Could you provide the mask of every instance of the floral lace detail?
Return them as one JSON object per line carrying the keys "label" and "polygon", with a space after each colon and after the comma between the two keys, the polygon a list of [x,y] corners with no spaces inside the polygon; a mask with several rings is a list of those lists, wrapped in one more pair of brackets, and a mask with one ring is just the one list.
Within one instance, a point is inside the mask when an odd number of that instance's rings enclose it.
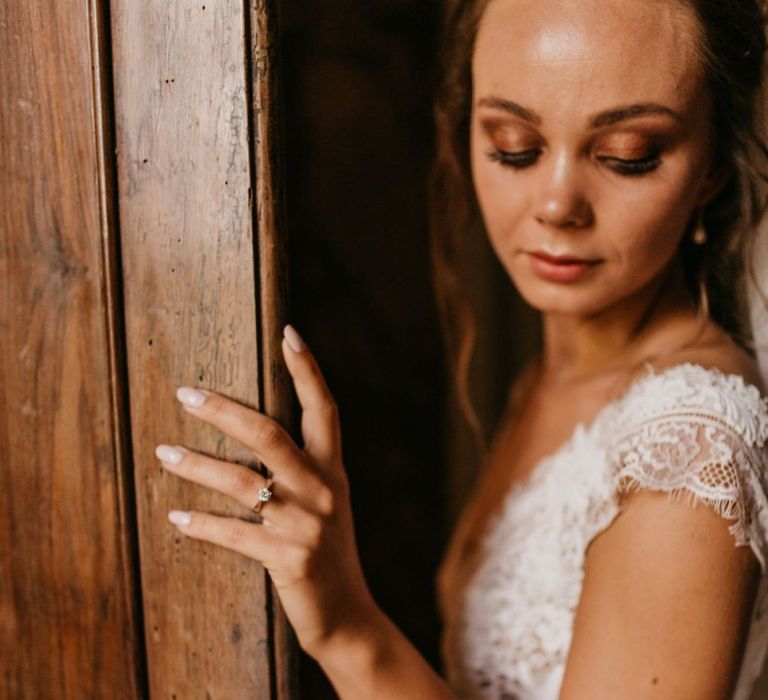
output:
{"label": "floral lace detail", "polygon": [[[555,700],[558,696],[571,639],[573,618],[581,592],[586,549],[593,538],[610,525],[621,509],[621,491],[643,488],[670,492],[671,497],[687,496],[712,505],[724,518],[735,521],[729,526],[736,546],[751,545],[764,570],[768,548],[768,464],[765,447],[768,436],[768,399],[741,377],[686,362],[657,372],[647,364],[648,374],[632,383],[623,396],[604,407],[589,426],[579,423],[569,439],[535,467],[529,479],[511,490],[497,516],[489,523],[482,545],[481,560],[460,600],[446,615],[443,640],[443,659],[449,682],[461,697],[518,700]],[[735,699],[744,700],[762,666],[768,641],[768,577],[763,577]]]}
{"label": "floral lace detail", "polygon": [[[726,519],[735,521],[729,528],[737,546],[752,545],[765,574],[768,525],[768,508],[764,445],[768,437],[768,399],[762,398],[755,386],[745,384],[743,378],[694,365],[686,365],[664,376],[664,380],[633,387],[614,415],[614,435],[618,435],[609,448],[609,461],[616,470],[614,475],[618,492],[644,489],[667,491],[674,499],[686,494],[690,502],[706,502]],[[643,401],[636,400],[641,390]]]}

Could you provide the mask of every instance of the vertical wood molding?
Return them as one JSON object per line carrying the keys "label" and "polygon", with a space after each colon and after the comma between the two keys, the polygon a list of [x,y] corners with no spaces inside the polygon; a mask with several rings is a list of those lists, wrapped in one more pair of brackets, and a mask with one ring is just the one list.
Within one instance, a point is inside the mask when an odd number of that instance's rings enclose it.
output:
{"label": "vertical wood molding", "polygon": [[110,378],[110,405],[115,446],[115,474],[117,485],[117,520],[120,560],[128,563],[119,570],[125,594],[123,602],[131,627],[127,630],[126,641],[132,648],[131,665],[134,669],[135,681],[121,690],[130,698],[147,695],[146,654],[141,597],[140,568],[129,425],[128,388],[123,307],[116,183],[116,158],[114,136],[114,114],[109,7],[108,0],[88,0],[91,36],[90,43],[93,89],[93,115],[99,186],[99,215],[102,245],[103,279]]}
{"label": "vertical wood molding", "polygon": [[0,421],[0,571],[0,696],[10,698],[143,697],[140,631],[130,539],[131,509],[124,434],[121,427],[124,384],[121,380],[115,281],[111,165],[107,148],[104,22],[100,7],[93,4],[17,3],[0,5],[0,37],[3,55],[0,72],[0,184],[0,352],[3,358]]}
{"label": "vertical wood molding", "polygon": [[[257,242],[257,269],[260,293],[260,326],[262,370],[262,406],[264,411],[288,429],[298,444],[302,444],[296,416],[292,412],[292,383],[284,362],[281,349],[282,331],[289,314],[288,259],[286,248],[287,229],[283,183],[285,168],[283,148],[283,116],[281,108],[280,35],[280,3],[251,0],[245,33],[250,39],[247,80],[251,90],[250,134],[252,179],[252,189],[255,193],[255,228],[258,232]],[[273,694],[277,700],[291,700],[298,697],[298,645],[292,629],[288,623],[273,585],[267,579],[272,625]]]}

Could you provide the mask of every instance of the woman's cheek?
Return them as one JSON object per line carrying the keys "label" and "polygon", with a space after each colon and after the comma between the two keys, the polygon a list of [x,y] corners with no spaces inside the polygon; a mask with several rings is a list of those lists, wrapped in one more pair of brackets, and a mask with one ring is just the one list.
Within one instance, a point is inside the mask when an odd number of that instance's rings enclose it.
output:
{"label": "woman's cheek", "polygon": [[623,244],[618,246],[617,257],[621,262],[617,277],[619,285],[631,287],[630,292],[635,291],[661,273],[664,268],[668,265],[677,250],[679,238],[675,231],[662,226],[648,229],[627,240]]}
{"label": "woman's cheek", "polygon": [[[503,173],[495,172],[491,163],[485,163],[481,161],[475,165],[474,177],[475,188],[479,204],[485,219],[492,220],[498,218],[498,213],[503,210],[505,201],[510,192],[509,182],[502,177]],[[495,170],[499,170],[498,165]]]}
{"label": "woman's cheek", "polygon": [[514,240],[521,221],[522,213],[522,203],[517,192],[510,187],[508,181],[499,183],[497,178],[490,176],[479,176],[478,183],[481,188],[478,194],[478,203],[483,222],[491,244],[498,255],[503,258],[511,255],[518,243]]}

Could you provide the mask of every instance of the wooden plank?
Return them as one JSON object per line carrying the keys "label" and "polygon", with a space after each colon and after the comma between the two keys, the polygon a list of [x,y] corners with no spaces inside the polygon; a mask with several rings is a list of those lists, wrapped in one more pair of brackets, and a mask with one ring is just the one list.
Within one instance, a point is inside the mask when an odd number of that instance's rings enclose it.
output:
{"label": "wooden plank", "polygon": [[152,451],[157,443],[177,443],[221,458],[257,466],[256,458],[247,450],[183,411],[174,397],[179,385],[207,387],[259,408],[262,371],[260,356],[258,245],[251,202],[254,173],[249,163],[246,17],[242,4],[228,0],[217,4],[118,0],[112,10],[119,187],[132,423],[150,688],[152,696],[167,698],[272,698],[270,607],[265,571],[258,563],[234,552],[181,536],[166,518],[168,509],[187,508],[250,518],[248,510],[224,497],[163,472]]}
{"label": "wooden plank", "polygon": [[0,695],[5,698],[137,698],[143,696],[141,649],[131,541],[131,495],[126,477],[126,443],[121,425],[124,400],[114,267],[115,257],[108,120],[108,79],[101,7],[95,3],[63,4],[49,1],[0,3],[0,42],[3,56],[0,79],[0,245],[0,351],[3,390],[0,394],[0,641]]}
{"label": "wooden plank", "polygon": [[[282,331],[288,312],[288,261],[285,243],[287,234],[283,180],[285,171],[282,130],[280,53],[278,40],[281,35],[279,3],[255,0],[250,3],[248,19],[250,50],[248,81],[251,87],[252,102],[251,119],[253,137],[250,141],[252,149],[251,163],[256,164],[255,195],[258,235],[263,382],[263,405],[265,412],[287,427],[298,443],[302,444],[296,415],[292,413],[292,383],[285,367],[281,349]],[[271,649],[274,679],[274,696],[279,700],[291,700],[298,697],[299,655],[297,640],[285,616],[274,586],[269,586],[273,633]]]}

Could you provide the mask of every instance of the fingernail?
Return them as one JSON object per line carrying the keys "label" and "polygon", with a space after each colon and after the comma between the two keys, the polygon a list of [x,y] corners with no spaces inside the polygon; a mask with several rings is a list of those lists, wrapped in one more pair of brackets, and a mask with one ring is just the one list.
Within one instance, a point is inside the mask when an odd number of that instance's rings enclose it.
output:
{"label": "fingernail", "polygon": [[284,336],[293,351],[299,353],[303,351],[306,347],[304,342],[296,330],[289,324],[284,327]]}
{"label": "fingernail", "polygon": [[157,446],[155,449],[155,454],[159,460],[173,464],[177,464],[182,459],[183,455],[182,451],[172,446],[162,444]]}
{"label": "fingernail", "polygon": [[189,512],[173,510],[168,513],[168,519],[172,524],[178,525],[185,526],[190,524],[191,520],[191,515]]}
{"label": "fingernail", "polygon": [[200,391],[187,387],[181,387],[177,389],[176,395],[179,401],[186,405],[193,407],[199,407],[204,403],[207,397]]}

